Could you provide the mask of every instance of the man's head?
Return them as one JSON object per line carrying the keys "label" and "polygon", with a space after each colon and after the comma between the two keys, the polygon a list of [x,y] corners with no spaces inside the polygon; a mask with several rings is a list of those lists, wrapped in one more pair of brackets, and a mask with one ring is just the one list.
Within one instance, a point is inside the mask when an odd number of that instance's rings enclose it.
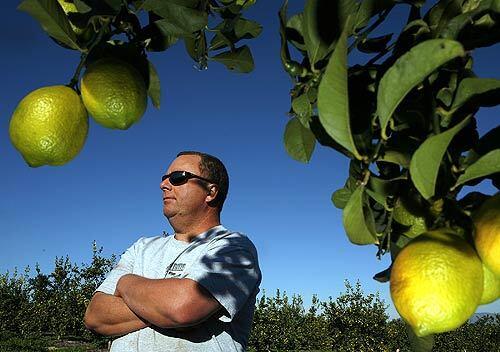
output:
{"label": "man's head", "polygon": [[177,154],[177,158],[184,155],[194,155],[200,157],[199,167],[200,169],[201,175],[210,180],[217,185],[217,196],[211,204],[216,207],[221,211],[225,200],[227,196],[229,187],[229,177],[225,167],[221,160],[211,155],[204,153],[193,151],[183,151]]}
{"label": "man's head", "polygon": [[220,160],[210,155],[203,153],[191,151],[185,151],[178,154],[176,159],[170,165],[160,185],[163,192],[164,204],[164,214],[170,220],[173,216],[190,217],[204,216],[204,213],[213,213],[218,216],[222,210],[223,204],[227,195],[229,182],[226,169]]}

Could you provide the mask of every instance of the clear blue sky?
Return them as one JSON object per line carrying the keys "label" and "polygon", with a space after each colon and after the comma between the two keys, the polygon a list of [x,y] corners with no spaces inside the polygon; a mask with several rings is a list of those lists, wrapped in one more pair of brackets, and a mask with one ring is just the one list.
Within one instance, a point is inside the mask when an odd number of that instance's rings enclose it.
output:
{"label": "clear blue sky", "polygon": [[[248,75],[230,73],[219,63],[211,63],[207,71],[198,72],[180,43],[165,52],[151,54],[150,58],[158,70],[162,87],[161,109],[157,110],[150,105],[141,122],[126,131],[108,130],[91,121],[88,139],[83,150],[73,161],[62,167],[29,168],[9,141],[8,126],[11,114],[22,97],[38,87],[68,83],[79,60],[79,53],[60,48],[43,33],[37,22],[27,14],[16,10],[17,1],[10,0],[1,3],[0,26],[2,52],[0,63],[2,75],[0,114],[0,239],[1,243],[0,272],[39,263],[43,272],[51,272],[55,256],[69,255],[74,263],[90,261],[92,240],[104,247],[104,255],[120,254],[140,236],[153,236],[171,230],[162,213],[159,179],[179,150],[201,150],[218,156],[226,163],[230,176],[230,191],[222,216],[225,227],[246,233],[258,247],[263,275],[262,288],[272,296],[278,288],[290,294],[301,294],[308,305],[313,293],[323,300],[345,291],[344,280],[360,281],[365,292],[378,292],[388,305],[391,317],[396,314],[389,297],[389,285],[376,282],[371,277],[390,264],[388,255],[377,261],[375,246],[354,246],[346,239],[341,222],[341,213],[330,201],[331,193],[343,185],[347,174],[348,160],[332,150],[318,146],[309,165],[302,164],[290,158],[284,149],[282,139],[290,104],[289,93],[291,82],[280,66],[277,12],[282,2],[259,0],[246,16],[265,25],[261,38],[249,41],[256,65],[255,71]],[[476,72],[483,77],[500,78],[494,59],[500,57],[499,45],[476,51]],[[482,109],[477,117],[481,134],[498,124],[500,108]],[[406,18],[405,12],[397,11],[387,26],[399,26]],[[478,312],[500,312],[500,300],[496,304],[479,307]],[[300,11],[304,0],[291,0],[290,13]],[[493,194],[494,189],[488,181],[477,187],[482,192]]]}

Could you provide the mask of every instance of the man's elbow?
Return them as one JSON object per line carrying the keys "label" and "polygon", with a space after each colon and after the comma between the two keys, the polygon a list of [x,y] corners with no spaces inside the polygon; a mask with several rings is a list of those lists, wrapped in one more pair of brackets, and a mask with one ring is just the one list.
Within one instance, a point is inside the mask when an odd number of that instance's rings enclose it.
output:
{"label": "man's elbow", "polygon": [[86,328],[87,329],[97,333],[99,333],[100,328],[99,330],[100,325],[97,319],[93,313],[88,309],[85,313],[83,321]]}
{"label": "man's elbow", "polygon": [[92,302],[87,308],[83,320],[84,326],[89,330],[93,332],[101,335],[110,336],[113,334],[107,329],[106,330],[106,325],[101,322],[98,315],[96,313],[92,308]]}
{"label": "man's elbow", "polygon": [[209,311],[201,309],[195,309],[191,304],[186,304],[180,306],[173,311],[167,312],[163,315],[164,319],[160,323],[162,328],[176,328],[191,327],[199,324],[208,319],[216,310]]}

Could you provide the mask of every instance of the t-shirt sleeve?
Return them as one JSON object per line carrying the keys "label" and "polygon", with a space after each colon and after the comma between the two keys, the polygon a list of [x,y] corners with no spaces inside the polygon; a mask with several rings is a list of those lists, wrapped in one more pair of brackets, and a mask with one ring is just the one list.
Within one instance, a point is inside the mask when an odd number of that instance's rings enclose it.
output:
{"label": "t-shirt sleeve", "polygon": [[141,244],[143,237],[137,241],[131,246],[121,255],[120,259],[117,264],[109,273],[106,278],[99,286],[94,293],[98,291],[109,294],[114,294],[118,281],[122,276],[126,274],[133,273],[134,265],[136,258],[137,249]]}
{"label": "t-shirt sleeve", "polygon": [[229,317],[224,316],[219,319],[227,322],[232,320],[239,311],[245,304],[250,296],[254,291],[260,280],[260,272],[255,251],[253,245],[244,245],[238,240],[236,244],[229,240],[222,240],[211,248],[193,264],[186,277],[197,282],[210,292],[214,297],[225,309],[229,313]]}

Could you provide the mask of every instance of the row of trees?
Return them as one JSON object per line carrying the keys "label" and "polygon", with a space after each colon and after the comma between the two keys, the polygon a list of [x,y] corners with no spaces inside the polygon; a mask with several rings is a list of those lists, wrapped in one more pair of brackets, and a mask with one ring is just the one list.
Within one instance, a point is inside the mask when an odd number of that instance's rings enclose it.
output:
{"label": "row of trees", "polygon": [[[264,294],[257,303],[253,327],[250,337],[249,345],[251,351],[335,351],[339,352],[358,351],[412,351],[407,332],[407,327],[401,319],[389,319],[385,302],[376,294],[364,294],[359,281],[353,286],[345,281],[346,291],[336,298],[323,301],[314,296],[308,309],[304,308],[303,299],[299,294],[289,297],[278,290],[274,297],[268,297]],[[482,351],[487,352],[498,351],[500,344],[500,314],[479,316],[477,320],[467,323],[455,331],[437,335],[433,351]]]}
{"label": "row of trees", "polygon": [[[353,285],[345,281],[346,291],[336,298],[321,302],[315,295],[307,309],[300,295],[289,296],[279,290],[271,297],[264,293],[257,301],[253,327],[249,339],[249,351],[316,350],[357,351],[409,351],[410,347],[404,323],[400,319],[390,320],[385,302],[376,294],[365,294],[359,282]],[[53,273],[43,274],[37,265],[33,276],[27,267],[23,273],[16,272],[0,274],[0,336],[15,336],[27,339],[38,337],[50,337],[56,339],[79,339],[105,345],[107,340],[86,330],[82,323],[85,308],[93,292],[116,262],[116,256],[104,257],[101,249],[94,243],[91,263],[78,265],[71,262],[69,257],[56,258]],[[453,332],[439,335],[436,340],[434,351],[493,351],[500,346],[500,313],[493,316],[483,316]]]}

